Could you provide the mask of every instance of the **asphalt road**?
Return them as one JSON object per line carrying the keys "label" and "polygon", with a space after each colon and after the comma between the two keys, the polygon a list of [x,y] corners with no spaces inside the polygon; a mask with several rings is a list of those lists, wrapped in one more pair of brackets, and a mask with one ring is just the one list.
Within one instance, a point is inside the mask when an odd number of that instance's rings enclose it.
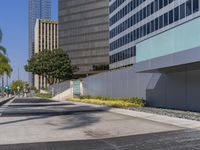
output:
{"label": "asphalt road", "polygon": [[86,105],[78,105],[68,102],[60,102],[41,99],[16,99],[8,104],[7,104],[0,108],[0,150],[176,150],[200,150],[200,130],[183,128],[164,123],[157,122],[144,119],[127,116],[109,112],[108,113],[104,107],[97,107]]}

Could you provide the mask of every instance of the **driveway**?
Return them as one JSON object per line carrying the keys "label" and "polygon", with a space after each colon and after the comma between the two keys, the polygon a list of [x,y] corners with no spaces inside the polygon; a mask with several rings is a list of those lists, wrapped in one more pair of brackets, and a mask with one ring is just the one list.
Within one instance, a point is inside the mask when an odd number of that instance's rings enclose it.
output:
{"label": "driveway", "polygon": [[101,106],[97,106],[73,103],[69,102],[61,102],[42,99],[36,99],[15,99],[0,108],[0,150],[14,150],[18,149],[21,150],[25,149],[52,150],[95,150],[128,150],[139,149],[143,150],[162,149],[190,149],[188,150],[196,149],[200,149],[200,131],[198,130],[186,128],[174,125],[170,123],[153,121],[139,117],[133,117],[112,112],[110,112],[108,108]]}

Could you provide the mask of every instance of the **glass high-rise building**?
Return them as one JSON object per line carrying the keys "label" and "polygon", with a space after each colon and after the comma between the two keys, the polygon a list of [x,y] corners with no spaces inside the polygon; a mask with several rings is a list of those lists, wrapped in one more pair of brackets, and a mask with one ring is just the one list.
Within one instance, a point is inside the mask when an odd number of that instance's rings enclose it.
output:
{"label": "glass high-rise building", "polygon": [[[51,0],[29,0],[29,20],[28,18],[29,22],[29,58],[31,57],[34,52],[34,32],[35,24],[37,19],[51,19]],[[33,75],[31,74],[29,74],[29,82],[32,86],[34,82],[33,79]]]}

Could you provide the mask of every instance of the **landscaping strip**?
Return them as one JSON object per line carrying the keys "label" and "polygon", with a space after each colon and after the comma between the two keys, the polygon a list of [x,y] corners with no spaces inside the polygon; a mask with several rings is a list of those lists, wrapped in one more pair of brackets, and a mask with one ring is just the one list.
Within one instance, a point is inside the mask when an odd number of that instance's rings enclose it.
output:
{"label": "landscaping strip", "polygon": [[88,103],[92,104],[103,105],[114,107],[121,107],[119,108],[128,107],[140,107],[145,105],[144,100],[137,98],[115,98],[99,97],[90,97],[86,96],[88,97],[72,98],[67,100],[78,102]]}
{"label": "landscaping strip", "polygon": [[87,97],[83,97],[79,98],[74,98],[68,99],[68,100],[76,102],[79,102],[92,104],[109,106],[115,108],[121,108],[123,109],[135,111],[148,113],[162,115],[171,117],[182,118],[192,120],[200,121],[200,112],[194,112],[181,110],[177,110],[160,108],[145,107],[145,103],[141,100],[137,101],[137,103],[132,103],[128,101],[124,100],[116,99],[109,100],[109,98],[106,100],[101,100],[105,98],[99,99],[95,99],[91,97],[85,98]]}

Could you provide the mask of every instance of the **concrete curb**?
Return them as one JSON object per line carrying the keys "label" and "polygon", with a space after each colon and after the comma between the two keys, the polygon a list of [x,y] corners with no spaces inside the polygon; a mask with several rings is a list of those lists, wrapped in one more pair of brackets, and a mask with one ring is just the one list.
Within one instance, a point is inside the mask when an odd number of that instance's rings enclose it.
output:
{"label": "concrete curb", "polygon": [[121,109],[117,108],[110,108],[112,109],[108,110],[110,112],[117,113],[134,117],[141,118],[149,120],[158,122],[172,125],[184,128],[186,128],[200,130],[200,121],[198,121],[186,119],[174,117],[170,117],[168,116],[155,114],[143,112],[136,111],[130,110]]}
{"label": "concrete curb", "polygon": [[0,106],[1,106],[13,99],[15,97],[9,97],[11,98],[7,98],[1,101],[0,102]]}

